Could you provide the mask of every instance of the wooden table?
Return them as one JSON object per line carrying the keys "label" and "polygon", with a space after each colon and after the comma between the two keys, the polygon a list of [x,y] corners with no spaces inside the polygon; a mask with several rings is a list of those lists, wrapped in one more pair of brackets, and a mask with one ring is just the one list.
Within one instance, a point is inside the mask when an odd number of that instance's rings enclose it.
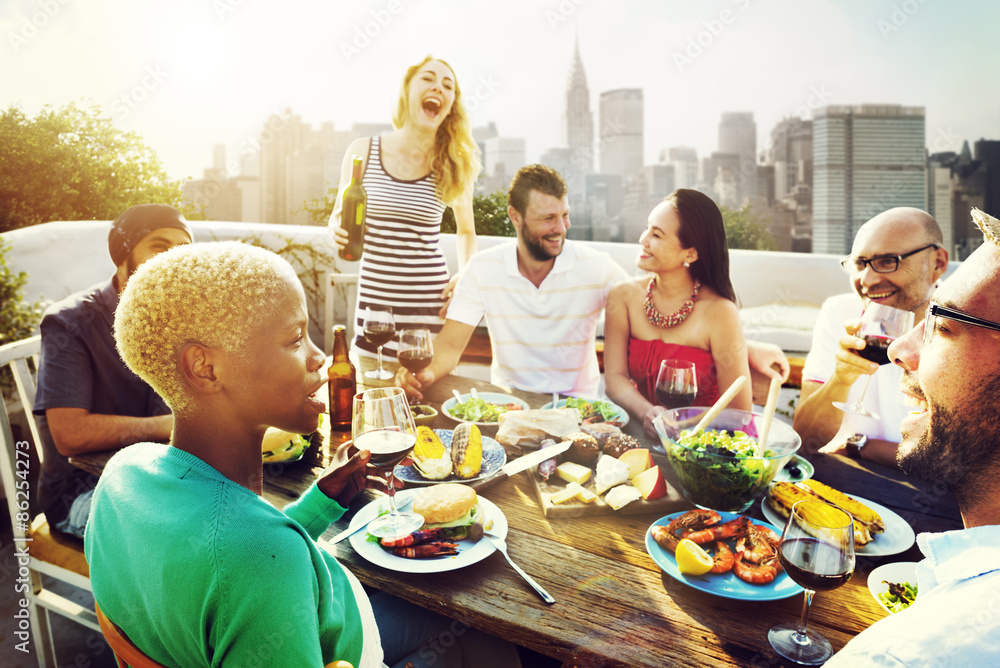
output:
{"label": "wooden table", "polygon": [[[484,492],[506,515],[510,528],[507,540],[511,557],[557,599],[554,605],[545,605],[498,554],[447,575],[399,573],[375,566],[356,554],[347,540],[329,549],[364,583],[574,666],[621,666],[659,668],[680,664],[742,666],[787,664],[768,646],[767,631],[775,623],[797,621],[802,605],[801,595],[771,603],[723,599],[689,587],[661,572],[644,549],[645,533],[658,516],[597,516],[550,520],[542,514],[526,474],[520,474]],[[836,456],[818,456],[813,459],[820,480],[893,509],[909,521],[917,532],[961,528],[954,498],[931,485],[910,481],[898,472]],[[883,562],[920,560],[916,545],[902,554],[880,558],[859,557],[854,577],[841,588],[815,596],[809,623],[830,639],[836,649],[886,614],[869,595],[866,584],[868,573]],[[280,507],[298,496],[315,478],[329,449],[349,436],[334,432],[326,449],[317,449],[301,463],[265,466],[265,495]],[[425,401],[436,407],[452,396],[452,389],[496,391],[489,383],[450,375],[426,391]],[[104,453],[72,458],[75,465],[99,474],[110,454]],[[534,408],[547,403],[551,397],[514,391]],[[351,512],[325,533],[325,539],[348,526]],[[451,428],[455,424],[441,415],[435,427]],[[631,423],[626,430],[645,441],[639,426]],[[365,505],[359,498],[354,509]]]}

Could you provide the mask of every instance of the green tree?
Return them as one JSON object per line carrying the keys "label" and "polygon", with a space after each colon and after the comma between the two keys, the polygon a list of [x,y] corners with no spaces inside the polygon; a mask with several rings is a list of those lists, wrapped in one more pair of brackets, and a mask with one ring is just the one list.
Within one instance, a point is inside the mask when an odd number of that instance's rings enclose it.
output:
{"label": "green tree", "polygon": [[777,245],[773,237],[762,220],[750,210],[750,205],[746,204],[740,208],[734,209],[724,206],[719,207],[723,217],[728,246],[731,249],[764,250],[777,250]]}
{"label": "green tree", "polygon": [[24,272],[14,273],[7,264],[6,254],[11,248],[0,239],[0,346],[26,338],[34,334],[42,314],[41,302],[31,304],[23,302],[23,286],[28,282],[28,275]]}
{"label": "green tree", "polygon": [[113,219],[129,206],[150,201],[178,206],[187,214],[195,214],[194,210],[182,206],[181,182],[169,179],[158,157],[136,133],[120,131],[94,104],[86,107],[71,103],[58,110],[46,105],[34,119],[27,116],[15,104],[0,113],[0,232],[57,220],[90,220]]}
{"label": "green tree", "polygon": [[[503,189],[498,189],[492,193],[484,195],[475,195],[473,201],[473,213],[477,235],[512,237],[516,236],[516,232],[507,214],[507,195]],[[457,229],[454,213],[450,207],[445,212],[441,231],[447,233],[455,233]]]}
{"label": "green tree", "polygon": [[329,187],[327,192],[324,197],[306,201],[302,206],[301,211],[308,213],[312,221],[311,225],[322,226],[327,225],[332,214],[338,193],[338,187]]}

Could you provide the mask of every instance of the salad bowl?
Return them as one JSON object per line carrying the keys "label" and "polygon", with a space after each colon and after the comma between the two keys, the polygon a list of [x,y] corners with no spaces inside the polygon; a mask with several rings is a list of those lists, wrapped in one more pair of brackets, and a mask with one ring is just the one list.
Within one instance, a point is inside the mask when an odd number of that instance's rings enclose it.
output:
{"label": "salad bowl", "polygon": [[801,446],[801,438],[791,427],[780,421],[772,421],[765,445],[759,446],[757,438],[764,416],[750,412],[733,409],[723,409],[704,431],[691,433],[707,409],[703,406],[665,410],[653,423],[668,459],[678,478],[683,496],[698,507],[720,511],[742,513],[763,496],[775,476]]}

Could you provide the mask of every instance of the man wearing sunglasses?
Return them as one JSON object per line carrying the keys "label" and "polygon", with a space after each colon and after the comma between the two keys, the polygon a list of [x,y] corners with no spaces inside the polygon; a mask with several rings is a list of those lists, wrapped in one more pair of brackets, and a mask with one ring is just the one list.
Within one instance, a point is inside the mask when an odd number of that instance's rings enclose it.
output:
{"label": "man wearing sunglasses", "polygon": [[926,557],[917,565],[918,600],[903,612],[888,616],[853,639],[825,665],[829,667],[878,666],[995,666],[1000,652],[1000,484],[1000,414],[996,411],[1000,401],[1000,221],[974,209],[973,218],[987,239],[935,292],[926,320],[890,345],[889,358],[903,373],[901,388],[912,405],[902,424],[897,458],[904,474],[946,484],[958,502],[965,529],[917,535],[917,544]]}
{"label": "man wearing sunglasses", "polygon": [[[900,439],[899,422],[909,409],[899,389],[900,370],[890,365],[880,366],[859,356],[855,351],[864,348],[864,340],[856,336],[862,315],[868,304],[875,302],[913,312],[916,324],[923,319],[933,287],[948,268],[948,251],[942,246],[942,232],[933,217],[918,208],[900,207],[885,211],[865,223],[855,237],[851,255],[843,259],[842,264],[850,280],[853,292],[832,297],[825,302],[814,329],[812,347],[804,365],[802,390],[794,418],[794,427],[803,439],[803,450],[808,453],[817,451],[873,460],[888,466],[895,466],[897,445]],[[854,405],[864,391],[862,405],[878,419],[843,411],[834,406],[834,401]]]}

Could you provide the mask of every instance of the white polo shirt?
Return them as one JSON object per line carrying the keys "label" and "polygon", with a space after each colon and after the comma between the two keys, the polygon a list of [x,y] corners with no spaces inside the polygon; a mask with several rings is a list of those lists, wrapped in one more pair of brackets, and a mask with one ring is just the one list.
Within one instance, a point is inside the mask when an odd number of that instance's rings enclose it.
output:
{"label": "white polo shirt", "polygon": [[496,385],[545,394],[556,392],[570,396],[595,397],[599,387],[600,375],[595,348],[596,329],[611,288],[629,276],[609,255],[567,240],[550,273],[537,288],[520,273],[517,264],[517,244],[513,241],[476,253],[463,271],[448,309],[447,318],[475,327],[484,317],[490,333],[493,356],[491,380]]}

